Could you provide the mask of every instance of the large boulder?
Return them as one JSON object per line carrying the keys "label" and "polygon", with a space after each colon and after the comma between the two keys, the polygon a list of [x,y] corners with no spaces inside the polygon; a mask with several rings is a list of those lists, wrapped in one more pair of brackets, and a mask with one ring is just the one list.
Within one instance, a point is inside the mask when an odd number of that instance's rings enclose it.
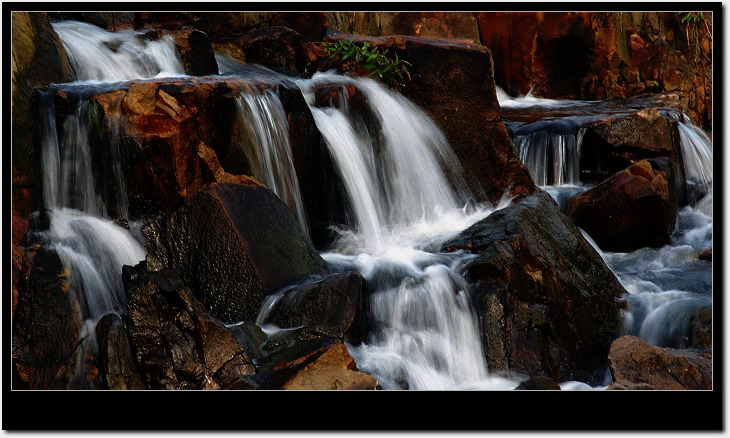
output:
{"label": "large boulder", "polygon": [[286,382],[282,385],[282,389],[289,390],[367,390],[380,389],[379,383],[374,377],[359,371],[345,345],[341,343],[335,343],[316,352],[315,357],[302,367]]}
{"label": "large boulder", "polygon": [[126,390],[145,389],[144,383],[141,376],[126,324],[118,314],[114,313],[103,316],[98,322],[95,330],[99,353],[99,369],[103,385],[106,389],[119,390]]}
{"label": "large boulder", "polygon": [[211,316],[174,272],[166,268],[144,261],[135,267],[125,266],[123,270],[123,278],[127,299],[129,330],[136,355],[146,387],[150,389],[252,389],[246,378],[255,373],[250,354],[234,333],[215,317]]}
{"label": "large boulder", "polygon": [[[48,16],[44,13],[11,12],[12,35],[11,42],[11,77],[12,133],[13,189],[14,198],[16,191],[34,189],[38,183],[35,176],[37,169],[33,166],[38,160],[34,156],[34,134],[37,130],[33,93],[33,87],[45,86],[50,83],[61,83],[73,81],[75,76],[62,43],[50,24]],[[38,199],[33,199],[31,203],[25,203],[24,208],[13,207],[21,216],[27,218],[31,211],[40,204]]]}
{"label": "large boulder", "polygon": [[18,301],[13,319],[12,344],[12,366],[17,372],[17,379],[13,379],[13,387],[17,389],[67,389],[74,377],[76,354],[81,344],[80,334],[83,323],[80,304],[71,285],[71,272],[63,266],[59,257],[55,251],[41,248],[30,253],[30,271],[27,280],[20,282]]}
{"label": "large boulder", "polygon": [[180,209],[149,224],[143,231],[148,252],[180,275],[196,296],[214,315],[227,323],[255,320],[264,296],[302,277],[323,272],[325,264],[299,226],[291,211],[273,192],[263,186],[222,183],[213,185],[189,199]]}
{"label": "large boulder", "polygon": [[480,322],[487,363],[491,371],[514,371],[533,376],[544,375],[556,381],[576,380],[590,382],[599,380],[604,369],[610,344],[620,331],[619,299],[625,290],[592,246],[583,237],[580,230],[560,212],[556,204],[547,193],[540,191],[515,201],[507,207],[497,211],[444,244],[442,250],[463,249],[479,255],[461,268],[471,285],[471,294]]}
{"label": "large boulder", "polygon": [[649,161],[642,160],[591,189],[573,197],[568,201],[569,215],[577,226],[585,230],[603,250],[626,252],[643,247],[660,247],[669,243],[676,222],[677,206],[670,202],[669,189],[666,173],[653,170]]}
{"label": "large boulder", "polygon": [[625,336],[615,340],[612,344],[608,358],[610,369],[615,382],[628,382],[638,385],[645,384],[654,389],[665,390],[675,390],[688,389],[693,390],[712,389],[712,350],[677,350],[652,346],[634,336]]}
{"label": "large boulder", "polygon": [[334,273],[296,286],[289,287],[282,291],[267,311],[267,316],[262,323],[270,323],[283,328],[287,328],[303,326],[317,326],[351,340],[358,340],[360,319],[359,311],[363,307],[366,285],[364,278],[356,272]]}
{"label": "large boulder", "polygon": [[[386,48],[411,64],[409,71],[412,79],[406,82],[402,94],[411,100],[426,112],[444,133],[464,169],[467,182],[478,198],[496,201],[504,194],[521,195],[529,193],[536,188],[526,168],[519,159],[502,120],[494,81],[491,74],[493,66],[489,48],[465,41],[407,36],[370,37],[332,32],[326,38],[331,41],[349,40],[359,43],[367,42],[376,47]],[[325,70],[334,67],[329,63],[317,61],[313,65]],[[312,52],[310,58],[319,59],[317,52]],[[342,64],[334,65],[342,69]]]}

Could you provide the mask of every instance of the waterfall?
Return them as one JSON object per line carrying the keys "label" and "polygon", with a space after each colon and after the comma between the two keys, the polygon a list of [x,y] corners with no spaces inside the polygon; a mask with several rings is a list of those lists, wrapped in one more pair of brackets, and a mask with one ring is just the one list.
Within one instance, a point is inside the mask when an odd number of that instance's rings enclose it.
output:
{"label": "waterfall", "polygon": [[[92,166],[90,104],[88,100],[79,99],[73,113],[69,115],[64,123],[60,141],[55,119],[55,111],[51,93],[44,93],[40,97],[41,127],[42,191],[49,221],[48,229],[33,234],[49,248],[55,250],[63,264],[70,272],[71,295],[81,306],[81,313],[86,322],[79,336],[83,339],[77,352],[76,377],[69,387],[87,388],[93,384],[86,380],[87,370],[86,357],[96,352],[96,344],[94,326],[101,317],[120,308],[125,301],[121,275],[122,265],[135,265],[145,258],[145,250],[127,229],[122,228],[106,217],[106,208],[97,191]],[[118,121],[109,121],[113,139],[118,140]],[[115,177],[121,177],[120,163],[111,163]],[[117,200],[126,208],[126,193],[117,195]],[[124,192],[124,185],[117,185],[118,191]],[[118,144],[108,146],[118,152]],[[113,152],[112,157],[119,157]]]}
{"label": "waterfall", "polygon": [[155,40],[146,38],[143,32],[128,30],[116,32],[109,32],[91,24],[75,21],[62,21],[51,24],[59,35],[79,81],[122,81],[136,79],[184,76],[184,70],[178,58],[173,37],[169,35],[164,35]]}
{"label": "waterfall", "polygon": [[514,142],[520,158],[527,168],[535,183],[540,186],[571,184],[578,184],[580,180],[580,153],[583,136],[585,132],[585,128],[578,128],[572,131],[562,132],[554,132],[547,130],[538,130],[520,135],[515,135]]}
{"label": "waterfall", "polygon": [[[464,207],[472,197],[463,179],[461,166],[440,130],[421,110],[402,96],[369,79],[358,79],[327,73],[297,83],[302,91],[341,176],[355,216],[332,249],[321,255],[334,270],[357,270],[366,279],[372,292],[369,298],[373,329],[364,343],[349,348],[359,367],[379,378],[385,388],[434,389],[473,388],[512,389],[518,383],[490,375],[487,368],[476,316],[469,297],[466,281],[457,271],[458,266],[473,256],[465,254],[433,254],[424,249],[430,244],[453,235],[484,218],[496,208],[490,205],[479,205],[471,209]],[[369,132],[367,127],[357,121],[344,86],[353,86],[365,99],[367,107],[379,126],[377,132]],[[335,106],[317,107],[317,86],[343,86]],[[265,315],[272,302],[265,302],[261,313]]]}
{"label": "waterfall", "polygon": [[307,222],[297,176],[292,156],[292,150],[290,142],[288,120],[280,99],[274,91],[266,90],[260,92],[256,91],[249,93],[243,92],[235,99],[240,123],[240,128],[246,131],[245,135],[240,136],[239,143],[251,165],[253,175],[265,184],[285,202],[296,216],[303,231],[308,234]]}

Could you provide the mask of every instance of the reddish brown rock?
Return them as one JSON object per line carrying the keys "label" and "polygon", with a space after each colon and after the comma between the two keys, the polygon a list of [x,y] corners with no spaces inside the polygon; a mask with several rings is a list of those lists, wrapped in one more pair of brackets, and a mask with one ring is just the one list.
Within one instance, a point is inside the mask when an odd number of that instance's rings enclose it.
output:
{"label": "reddish brown rock", "polygon": [[705,13],[706,22],[698,25],[681,23],[682,14],[671,12],[631,12],[615,13],[593,12],[484,12],[475,14],[479,27],[482,44],[490,48],[495,60],[495,80],[511,95],[523,95],[532,90],[535,95],[550,98],[578,98],[592,100],[618,97],[623,98],[647,92],[680,92],[683,110],[706,128],[711,125],[710,102],[709,92],[699,96],[696,89],[710,90],[712,84],[711,25],[711,14]]}
{"label": "reddish brown rock", "polygon": [[648,161],[643,160],[613,176],[597,186],[570,199],[568,204],[569,214],[576,224],[588,233],[603,250],[625,252],[644,247],[659,247],[669,243],[676,219],[676,206],[672,207],[669,197],[669,189],[666,173],[654,170]]}
{"label": "reddish brown rock", "polygon": [[[608,360],[613,379],[617,383],[625,381],[637,385],[646,384],[657,390],[712,389],[712,351],[680,350],[655,347],[634,336],[625,336],[615,340],[612,344]],[[631,387],[628,389],[639,389]]]}
{"label": "reddish brown rock", "polygon": [[421,36],[439,38],[464,39],[479,42],[479,32],[476,19],[471,13],[449,12],[332,12],[327,14],[328,24],[331,27],[347,33],[376,36],[391,35]]}
{"label": "reddish brown rock", "polygon": [[336,343],[315,353],[316,358],[297,371],[295,375],[283,385],[281,389],[292,390],[368,390],[379,389],[379,382],[371,376],[358,370],[353,359],[349,354],[344,344]]}
{"label": "reddish brown rock", "polygon": [[217,51],[240,61],[250,64],[259,64],[271,68],[275,68],[295,73],[303,70],[305,57],[300,34],[286,27],[280,26],[273,26],[254,29],[240,36],[233,38],[220,38],[213,44]]}

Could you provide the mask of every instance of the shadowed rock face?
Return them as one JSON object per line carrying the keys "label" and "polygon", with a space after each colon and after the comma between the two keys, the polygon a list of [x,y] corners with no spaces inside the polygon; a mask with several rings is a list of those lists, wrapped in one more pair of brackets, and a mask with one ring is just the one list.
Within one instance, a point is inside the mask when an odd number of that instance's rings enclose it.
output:
{"label": "shadowed rock face", "polygon": [[127,327],[119,315],[115,314],[110,314],[103,317],[96,326],[96,333],[99,352],[99,366],[103,384],[108,389],[118,390],[137,389],[145,389],[144,383],[141,376]]}
{"label": "shadowed rock face", "polygon": [[556,381],[574,380],[597,381],[606,362],[609,345],[619,332],[620,320],[617,300],[625,291],[613,274],[571,221],[561,213],[553,200],[541,191],[515,201],[509,206],[492,214],[445,244],[442,249],[464,249],[480,255],[462,267],[466,277],[473,285],[471,291],[481,324],[488,366],[491,371],[507,370],[550,377]]}
{"label": "shadowed rock face", "polygon": [[265,295],[304,276],[320,273],[324,270],[324,262],[314,249],[285,204],[266,187],[232,184],[216,184],[195,195],[178,210],[148,225],[143,231],[149,253],[178,273],[199,300],[217,317],[228,323],[255,320],[261,301]]}
{"label": "shadowed rock face", "polygon": [[654,170],[648,161],[642,160],[591,189],[570,199],[568,204],[569,214],[577,226],[585,230],[603,250],[627,252],[643,247],[660,247],[669,243],[676,221],[677,205],[670,202],[669,186],[666,173]]}
{"label": "shadowed rock face", "polygon": [[676,350],[651,346],[635,336],[624,336],[614,341],[611,346],[609,357],[610,370],[615,381],[633,390],[632,385],[641,386],[637,389],[675,390],[688,389],[712,389],[712,352],[708,350]]}
{"label": "shadowed rock face", "polygon": [[146,261],[134,267],[124,266],[123,275],[127,299],[129,330],[143,377],[149,389],[250,389],[251,385],[246,382],[246,377],[255,373],[249,354],[234,334],[218,319],[210,315],[175,273],[166,268],[151,272]]}
{"label": "shadowed rock face", "polygon": [[18,300],[13,321],[13,367],[17,373],[13,380],[13,387],[17,389],[66,389],[74,376],[75,354],[80,345],[79,335],[83,321],[80,304],[75,298],[69,281],[70,271],[64,268],[56,252],[51,250],[42,249],[36,253],[31,255],[29,276],[26,281],[21,281]]}
{"label": "shadowed rock face", "polygon": [[346,272],[329,275],[321,279],[288,289],[282,297],[277,301],[265,322],[284,328],[304,326],[314,326],[321,327],[340,336],[350,340],[357,339],[359,334],[360,312],[363,306],[366,284],[364,278],[357,272]]}

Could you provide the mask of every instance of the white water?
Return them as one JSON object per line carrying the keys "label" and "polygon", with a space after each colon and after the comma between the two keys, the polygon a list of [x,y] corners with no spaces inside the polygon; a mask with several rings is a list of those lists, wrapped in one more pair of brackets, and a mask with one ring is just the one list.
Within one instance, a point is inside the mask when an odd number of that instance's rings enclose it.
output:
{"label": "white water", "polygon": [[554,132],[542,130],[523,135],[516,135],[513,141],[521,160],[526,166],[535,183],[540,186],[553,185],[576,184],[580,182],[579,174],[580,168],[580,153],[583,136],[585,132],[585,128],[578,128],[574,131],[562,132]]}
{"label": "white water", "polygon": [[[63,125],[63,136],[59,143],[55,120],[55,112],[50,95],[41,96],[42,146],[41,154],[44,171],[42,175],[42,191],[49,221],[49,229],[33,233],[47,247],[56,251],[62,263],[70,272],[71,295],[81,304],[82,316],[86,321],[79,336],[84,339],[77,352],[76,377],[69,388],[86,388],[91,384],[85,379],[86,369],[85,358],[96,350],[95,332],[92,328],[102,316],[119,309],[125,301],[121,275],[122,265],[135,265],[145,258],[145,251],[138,241],[126,230],[104,216],[106,209],[97,191],[92,168],[92,156],[89,142],[90,130],[88,101],[80,100],[73,114],[69,115]],[[121,171],[115,163],[111,163],[116,174]],[[117,200],[126,199],[126,194],[117,196]],[[124,185],[119,185],[118,189],[124,192]],[[119,145],[109,145],[115,149]]]}
{"label": "white water", "polygon": [[59,35],[68,55],[78,81],[112,82],[136,79],[157,78],[184,76],[184,70],[177,55],[173,37],[165,34],[158,40],[150,40],[143,38],[144,32],[128,30],[116,32],[109,32],[91,24],[75,21],[52,22],[53,28]]}
{"label": "white water", "polygon": [[251,165],[253,175],[265,184],[285,202],[296,216],[303,231],[308,234],[307,220],[301,196],[298,179],[294,165],[290,141],[288,121],[281,102],[276,92],[269,90],[259,92],[241,93],[236,100],[240,128],[247,132],[239,138],[239,143]]}
{"label": "white water", "polygon": [[[336,270],[356,270],[362,274],[373,291],[369,301],[374,328],[364,344],[349,347],[360,368],[376,376],[386,389],[513,389],[518,382],[490,375],[487,370],[477,319],[469,299],[466,282],[455,268],[472,256],[465,254],[437,254],[426,251],[426,247],[455,234],[487,216],[495,209],[487,205],[465,208],[471,195],[460,177],[463,172],[442,133],[422,111],[404,98],[369,79],[357,79],[327,73],[318,74],[311,80],[298,82],[344,182],[346,192],[355,213],[354,221],[340,235],[332,250],[321,255]],[[314,94],[318,85],[354,85],[365,97],[370,109],[380,124],[381,132],[368,132],[352,121],[344,92],[339,107],[316,108]],[[447,171],[457,183],[453,185],[446,176]]]}
{"label": "white water", "polygon": [[531,89],[526,96],[513,97],[506,93],[501,87],[497,86],[496,89],[496,94],[500,107],[509,108],[527,108],[539,106],[540,107],[556,107],[582,105],[589,105],[590,103],[586,101],[559,99],[540,98],[533,95]]}

